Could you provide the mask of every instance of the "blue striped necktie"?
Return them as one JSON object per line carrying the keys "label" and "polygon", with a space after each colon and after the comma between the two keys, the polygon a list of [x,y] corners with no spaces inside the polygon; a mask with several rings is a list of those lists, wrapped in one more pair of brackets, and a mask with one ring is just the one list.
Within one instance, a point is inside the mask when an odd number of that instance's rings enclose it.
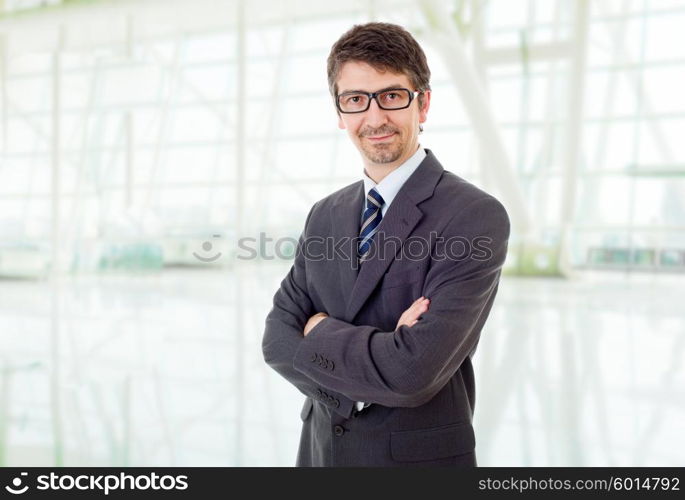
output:
{"label": "blue striped necktie", "polygon": [[359,255],[360,262],[364,261],[369,251],[373,237],[382,219],[382,208],[384,201],[381,195],[373,187],[368,193],[366,199],[366,208],[363,215],[363,219],[360,232]]}

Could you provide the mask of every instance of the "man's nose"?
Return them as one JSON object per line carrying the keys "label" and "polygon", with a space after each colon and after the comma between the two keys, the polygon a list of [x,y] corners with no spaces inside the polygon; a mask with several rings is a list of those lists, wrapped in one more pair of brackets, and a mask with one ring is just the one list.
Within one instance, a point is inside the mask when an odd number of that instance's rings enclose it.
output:
{"label": "man's nose", "polygon": [[387,119],[386,111],[381,109],[378,105],[376,99],[372,99],[368,110],[367,110],[365,118],[366,124],[373,128],[377,128],[382,125],[386,123]]}

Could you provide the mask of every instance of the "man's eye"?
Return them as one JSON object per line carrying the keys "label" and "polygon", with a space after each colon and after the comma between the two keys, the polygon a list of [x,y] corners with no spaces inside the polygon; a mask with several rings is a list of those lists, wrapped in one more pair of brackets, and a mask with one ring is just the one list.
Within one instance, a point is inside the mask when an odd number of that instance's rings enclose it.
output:
{"label": "man's eye", "polygon": [[399,94],[393,92],[391,93],[386,94],[386,98],[393,100],[400,96],[399,95]]}
{"label": "man's eye", "polygon": [[345,99],[345,103],[350,104],[355,104],[359,103],[362,97],[363,96],[357,95],[353,95],[351,96],[347,96]]}

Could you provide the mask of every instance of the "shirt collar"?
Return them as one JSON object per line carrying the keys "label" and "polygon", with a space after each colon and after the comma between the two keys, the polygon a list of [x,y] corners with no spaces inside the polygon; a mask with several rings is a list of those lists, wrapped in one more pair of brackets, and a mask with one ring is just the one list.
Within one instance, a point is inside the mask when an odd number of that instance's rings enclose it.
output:
{"label": "shirt collar", "polygon": [[375,187],[378,192],[382,197],[385,203],[385,207],[389,206],[402,186],[425,158],[426,154],[423,148],[419,146],[416,152],[402,164],[387,175],[377,184],[363,171],[363,178],[365,194],[368,194],[369,190]]}

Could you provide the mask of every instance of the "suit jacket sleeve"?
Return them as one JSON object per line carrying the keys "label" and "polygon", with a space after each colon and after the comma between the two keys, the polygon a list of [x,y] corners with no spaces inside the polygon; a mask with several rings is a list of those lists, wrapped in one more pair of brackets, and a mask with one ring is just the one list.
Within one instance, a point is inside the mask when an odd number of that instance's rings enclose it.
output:
{"label": "suit jacket sleeve", "polygon": [[299,239],[294,263],[289,272],[283,280],[273,299],[273,307],[266,319],[265,330],[262,342],[262,349],[265,362],[307,396],[313,397],[345,417],[349,417],[352,413],[354,402],[343,395],[336,392],[321,382],[313,380],[304,373],[293,368],[295,354],[304,339],[303,332],[304,326],[309,318],[316,313],[307,291],[304,248],[303,243],[306,237],[309,220],[316,205],[313,206],[308,215],[304,230]]}
{"label": "suit jacket sleeve", "polygon": [[[373,326],[358,326],[330,317],[320,321],[298,345],[293,366],[302,374],[353,399],[393,407],[411,407],[423,405],[441,390],[476,346],[482,325],[490,311],[506,255],[510,226],[506,210],[494,197],[486,197],[473,202],[452,218],[438,240],[424,284],[424,296],[430,299],[429,309],[413,327],[402,326],[394,331],[383,331]],[[470,240],[472,252],[464,259],[440,258],[455,237]],[[334,362],[334,370],[324,369],[309,360],[314,353],[321,353]]]}

